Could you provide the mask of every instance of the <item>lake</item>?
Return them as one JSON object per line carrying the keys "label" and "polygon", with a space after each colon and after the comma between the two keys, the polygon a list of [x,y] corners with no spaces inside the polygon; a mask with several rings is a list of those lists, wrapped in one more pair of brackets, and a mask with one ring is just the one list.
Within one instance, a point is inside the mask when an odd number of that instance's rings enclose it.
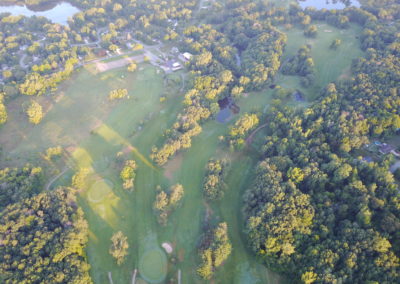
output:
{"label": "lake", "polygon": [[[303,1],[299,0],[298,2],[300,6],[304,9],[308,7],[314,7],[318,9],[324,9],[324,8],[329,10],[334,9],[342,9],[346,8],[346,6],[342,1],[326,0],[307,0]],[[352,0],[350,1],[343,1],[348,3],[347,7],[348,6],[360,7],[362,5],[356,0]]]}
{"label": "lake", "polygon": [[4,5],[0,6],[0,13],[10,12],[13,15],[23,15],[29,17],[34,15],[37,16],[41,16],[45,17],[51,21],[60,24],[64,25],[68,25],[67,20],[75,14],[81,11],[69,3],[65,2],[61,2],[56,5],[50,9],[39,11],[35,11],[31,8],[24,6],[13,5],[5,6]]}

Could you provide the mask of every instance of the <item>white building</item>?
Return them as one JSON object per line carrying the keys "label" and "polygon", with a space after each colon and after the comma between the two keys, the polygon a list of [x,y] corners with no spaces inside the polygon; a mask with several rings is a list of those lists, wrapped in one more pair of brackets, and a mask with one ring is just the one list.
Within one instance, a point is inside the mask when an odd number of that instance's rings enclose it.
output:
{"label": "white building", "polygon": [[192,59],[191,58],[193,57],[193,55],[187,52],[186,52],[182,54],[184,59],[188,61]]}
{"label": "white building", "polygon": [[182,65],[178,62],[175,62],[172,64],[172,68],[170,68],[174,71],[176,71],[182,69]]}

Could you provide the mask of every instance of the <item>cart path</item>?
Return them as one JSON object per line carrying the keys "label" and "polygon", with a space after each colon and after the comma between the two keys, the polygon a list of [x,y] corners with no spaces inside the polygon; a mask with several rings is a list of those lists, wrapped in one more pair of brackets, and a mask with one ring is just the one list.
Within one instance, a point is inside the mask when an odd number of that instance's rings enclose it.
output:
{"label": "cart path", "polygon": [[67,166],[62,170],[63,171],[51,179],[48,183],[45,188],[46,191],[50,189],[51,185],[68,170],[69,170],[69,167]]}

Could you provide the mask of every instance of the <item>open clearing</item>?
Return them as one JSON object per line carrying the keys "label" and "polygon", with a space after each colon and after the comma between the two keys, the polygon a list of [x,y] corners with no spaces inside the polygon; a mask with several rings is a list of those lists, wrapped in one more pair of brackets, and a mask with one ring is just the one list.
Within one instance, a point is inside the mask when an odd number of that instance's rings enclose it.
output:
{"label": "open clearing", "polygon": [[[329,83],[338,79],[348,79],[350,75],[349,70],[353,59],[363,56],[363,52],[360,48],[360,43],[356,35],[361,35],[361,28],[354,24],[350,24],[349,28],[345,29],[340,29],[322,22],[313,22],[317,27],[318,30],[316,38],[309,38],[304,36],[302,29],[296,28],[292,28],[288,30],[281,28],[281,30],[287,34],[288,38],[286,49],[281,62],[285,62],[291,56],[295,55],[300,47],[307,44],[311,45],[311,55],[315,64],[315,84],[308,88],[303,88],[300,84],[300,78],[297,76],[286,76],[280,75],[277,79],[282,86],[289,88],[295,86],[308,96],[309,99],[314,99],[320,90]],[[331,42],[336,39],[340,39],[343,43],[335,50],[330,48]]]}

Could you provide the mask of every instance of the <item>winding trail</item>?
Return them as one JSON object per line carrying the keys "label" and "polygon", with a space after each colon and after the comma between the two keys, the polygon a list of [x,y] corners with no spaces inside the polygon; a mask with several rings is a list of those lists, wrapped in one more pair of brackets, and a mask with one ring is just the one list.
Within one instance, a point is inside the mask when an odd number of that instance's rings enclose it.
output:
{"label": "winding trail", "polygon": [[56,176],[51,179],[47,184],[45,188],[46,191],[50,189],[51,185],[60,177],[68,170],[69,170],[69,168],[67,165],[62,171],[61,173],[60,173]]}
{"label": "winding trail", "polygon": [[254,136],[257,132],[263,128],[264,128],[269,124],[267,123],[264,124],[260,126],[252,132],[246,140],[246,145],[248,145],[252,143],[253,141]]}

